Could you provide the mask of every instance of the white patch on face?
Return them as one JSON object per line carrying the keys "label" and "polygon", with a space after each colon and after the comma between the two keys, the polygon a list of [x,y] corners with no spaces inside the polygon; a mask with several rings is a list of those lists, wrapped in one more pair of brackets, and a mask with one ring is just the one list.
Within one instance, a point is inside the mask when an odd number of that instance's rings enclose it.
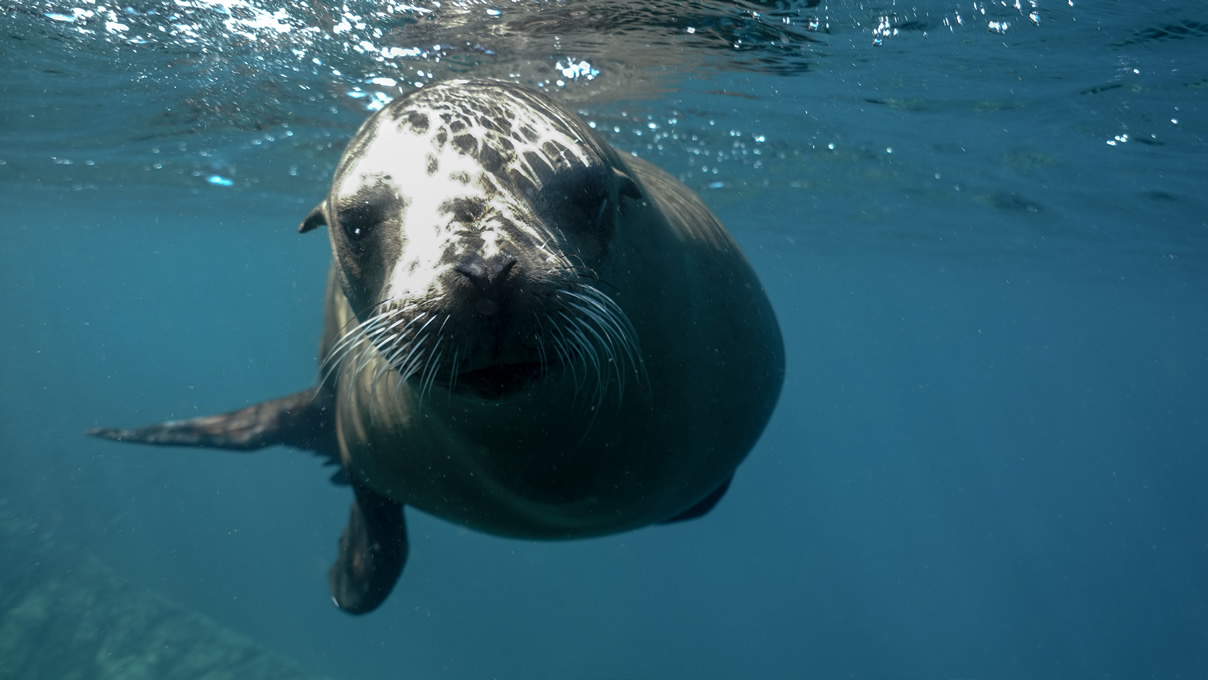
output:
{"label": "white patch on face", "polygon": [[[527,109],[516,112],[513,130],[520,130],[528,126],[537,133],[537,139],[531,143],[515,137],[510,138],[517,152],[515,160],[507,166],[535,184],[539,184],[539,177],[527,160],[526,154],[532,153],[545,160],[552,167],[556,169],[590,164],[589,156],[581,147],[581,140],[558,130],[550,129],[548,122],[534,111]],[[558,157],[549,157],[541,147],[549,141],[561,150]]]}
{"label": "white patch on face", "polygon": [[498,232],[494,231],[486,231],[481,234],[483,241],[481,256],[488,259],[497,255],[504,250],[500,245],[500,237]]}
{"label": "white patch on face", "polygon": [[[472,182],[469,186],[450,177],[467,176],[476,181],[481,173],[481,168],[475,160],[447,149],[438,154],[433,146],[430,153],[436,157],[439,169],[435,175],[428,175],[425,165],[429,141],[408,133],[403,135],[399,145],[407,147],[404,158],[415,158],[415,162],[396,162],[396,166],[408,168],[408,183],[402,185],[407,198],[402,233],[403,250],[390,275],[385,293],[390,299],[415,300],[445,295],[443,279],[451,265],[441,262],[461,237],[457,232],[465,228],[442,208],[452,197],[481,195],[482,191]],[[486,230],[481,234],[490,244],[498,236]],[[417,149],[416,140],[425,148]]]}
{"label": "white patch on face", "polygon": [[[529,198],[487,194],[481,179],[485,173],[479,161],[458,151],[451,142],[455,136],[469,134],[481,144],[486,140],[500,139],[500,133],[481,126],[473,115],[462,115],[463,102],[454,100],[446,110],[467,127],[455,135],[440,121],[440,107],[427,112],[431,126],[424,134],[417,133],[407,124],[380,117],[374,139],[344,172],[339,194],[348,196],[367,183],[386,180],[400,195],[403,251],[390,272],[384,293],[390,299],[414,301],[445,295],[444,282],[452,265],[443,261],[449,251],[458,247],[465,225],[441,209],[452,198],[475,197],[486,202],[485,219],[472,227],[482,242],[477,254],[487,259],[518,246],[508,243],[508,235],[491,225],[501,219],[522,227],[529,218],[518,212],[513,200],[524,204]],[[539,176],[524,156],[532,152],[557,170],[591,163],[590,153],[579,138],[554,127],[543,113],[518,103],[512,103],[509,124],[512,134],[504,135],[516,152],[501,173],[492,176],[493,183],[506,191],[508,174],[517,173],[539,188]],[[567,266],[556,234],[534,235],[544,261],[552,267]],[[560,149],[559,156],[550,158],[542,148],[548,141]],[[519,131],[529,127],[536,137],[529,143]],[[435,142],[439,131],[447,136],[443,146]],[[438,171],[430,175],[427,168],[433,159]]]}

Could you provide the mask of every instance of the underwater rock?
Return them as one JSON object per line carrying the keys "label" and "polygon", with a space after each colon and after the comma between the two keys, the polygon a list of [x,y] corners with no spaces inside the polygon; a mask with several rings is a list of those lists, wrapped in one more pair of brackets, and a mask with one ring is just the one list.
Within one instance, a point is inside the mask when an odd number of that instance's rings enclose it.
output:
{"label": "underwater rock", "polygon": [[295,662],[204,616],[194,613],[120,577],[90,556],[57,544],[37,523],[18,515],[0,501],[0,678],[63,680],[85,679],[162,680],[214,680],[218,679],[267,680],[314,678]]}

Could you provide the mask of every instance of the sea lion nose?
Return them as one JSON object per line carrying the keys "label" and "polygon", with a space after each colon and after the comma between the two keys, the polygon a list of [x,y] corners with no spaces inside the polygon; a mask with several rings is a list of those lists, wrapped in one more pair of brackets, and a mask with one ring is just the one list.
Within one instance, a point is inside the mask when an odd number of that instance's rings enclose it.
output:
{"label": "sea lion nose", "polygon": [[475,303],[475,310],[490,317],[498,312],[503,283],[517,262],[516,257],[503,253],[487,258],[477,255],[469,256],[455,266],[454,270],[472,283],[479,294],[479,298]]}
{"label": "sea lion nose", "polygon": [[477,255],[468,256],[455,266],[455,270],[484,292],[489,292],[498,288],[517,262],[515,257],[505,252],[488,258]]}

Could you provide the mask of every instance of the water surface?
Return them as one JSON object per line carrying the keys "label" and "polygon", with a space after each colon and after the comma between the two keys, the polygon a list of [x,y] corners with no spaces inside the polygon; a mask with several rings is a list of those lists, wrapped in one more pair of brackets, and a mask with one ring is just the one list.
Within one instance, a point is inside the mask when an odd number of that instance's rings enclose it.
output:
{"label": "water surface", "polygon": [[[306,672],[329,677],[512,678],[980,678],[1201,677],[1208,666],[1208,301],[1208,143],[1208,18],[1196,2],[879,3],[561,2],[329,3],[184,0],[140,3],[0,0],[0,198],[5,222],[1,244],[0,509],[45,542],[104,564],[113,575],[297,661]],[[410,513],[412,554],[401,582],[382,610],[355,620],[330,606],[325,578],[350,500],[311,456],[281,448],[252,455],[117,447],[81,436],[92,425],[130,425],[227,410],[303,388],[314,379],[327,241],[293,231],[322,193],[340,149],[370,109],[432,79],[469,75],[514,79],[568,101],[620,148],[657,162],[701,193],[743,245],[773,299],[787,340],[788,378],[778,411],[721,505],[704,520],[572,544],[499,540]],[[8,610],[45,567],[12,551],[0,557],[0,605]],[[29,644],[90,669],[86,652],[31,633]]]}

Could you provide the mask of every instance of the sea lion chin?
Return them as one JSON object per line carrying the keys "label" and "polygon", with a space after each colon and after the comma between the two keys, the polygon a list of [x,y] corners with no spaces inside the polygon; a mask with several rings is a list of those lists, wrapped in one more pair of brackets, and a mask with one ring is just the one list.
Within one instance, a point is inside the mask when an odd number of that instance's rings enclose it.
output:
{"label": "sea lion chin", "polygon": [[328,195],[301,223],[303,233],[326,226],[334,256],[325,300],[318,386],[231,413],[128,430],[92,429],[93,436],[149,444],[245,449],[284,444],[317,452],[338,465],[356,495],[329,580],[336,605],[352,613],[370,612],[384,601],[400,575],[408,551],[402,507],[407,505],[471,528],[504,536],[551,539],[597,536],[702,516],[718,502],[770,417],[783,381],[784,355],[778,324],[754,272],[720,222],[690,190],[648,162],[617,152],[578,116],[543,95],[500,81],[452,81],[426,86],[390,103],[363,123],[339,161]]}

